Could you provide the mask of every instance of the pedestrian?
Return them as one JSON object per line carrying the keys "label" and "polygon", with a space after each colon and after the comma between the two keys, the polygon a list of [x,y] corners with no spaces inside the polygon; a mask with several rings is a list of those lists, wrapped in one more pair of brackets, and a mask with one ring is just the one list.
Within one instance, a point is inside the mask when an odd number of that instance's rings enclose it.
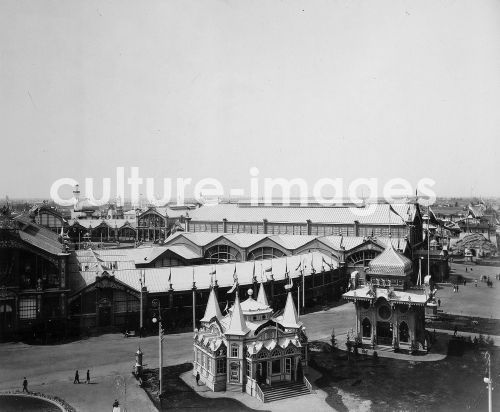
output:
{"label": "pedestrian", "polygon": [[439,308],[441,304],[441,300],[439,299],[438,299],[438,306]]}
{"label": "pedestrian", "polygon": [[196,375],[196,381],[198,387],[199,385],[200,375],[198,371]]}
{"label": "pedestrian", "polygon": [[457,282],[456,289],[457,293],[459,290],[459,285]]}
{"label": "pedestrian", "polygon": [[86,377],[86,384],[90,384],[90,374],[89,370],[87,370]]}
{"label": "pedestrian", "polygon": [[78,383],[78,384],[80,383],[79,378],[79,374],[78,370],[76,370],[74,380],[74,384]]}
{"label": "pedestrian", "polygon": [[475,283],[475,287],[477,287],[478,284],[477,279],[473,282]]}
{"label": "pedestrian", "polygon": [[23,392],[28,392],[28,382],[26,378],[27,377],[24,377],[23,382]]}
{"label": "pedestrian", "polygon": [[466,279],[464,279],[463,284],[463,286],[466,286]]}

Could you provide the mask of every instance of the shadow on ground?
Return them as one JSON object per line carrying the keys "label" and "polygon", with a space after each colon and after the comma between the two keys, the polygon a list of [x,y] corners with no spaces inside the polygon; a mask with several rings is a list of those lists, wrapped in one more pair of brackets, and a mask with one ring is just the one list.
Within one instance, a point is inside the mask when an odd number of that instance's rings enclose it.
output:
{"label": "shadow on ground", "polygon": [[172,410],[179,411],[189,411],[196,409],[211,411],[254,411],[254,409],[249,408],[240,402],[229,398],[206,398],[201,396],[186,384],[179,376],[193,368],[191,362],[164,368],[163,375],[163,379],[164,395],[161,400],[161,405],[157,395],[158,391],[158,369],[146,369],[144,372],[144,388],[151,400],[160,411]]}

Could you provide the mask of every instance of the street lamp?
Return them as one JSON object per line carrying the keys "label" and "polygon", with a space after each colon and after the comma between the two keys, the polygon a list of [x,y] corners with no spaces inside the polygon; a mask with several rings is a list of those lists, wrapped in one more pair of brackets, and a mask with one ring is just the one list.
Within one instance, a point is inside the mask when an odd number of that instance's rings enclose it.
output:
{"label": "street lamp", "polygon": [[162,347],[163,335],[162,324],[161,307],[159,298],[152,301],[152,306],[158,310],[158,317],[154,316],[152,320],[154,324],[158,323],[159,329],[158,327],[159,350],[159,397],[161,397],[163,390],[162,368],[163,364],[163,354]]}
{"label": "street lamp", "polygon": [[140,290],[140,330],[139,334],[140,338],[142,338],[143,324],[143,290],[145,282],[145,271],[146,270],[142,269],[139,274]]}
{"label": "street lamp", "polygon": [[491,368],[491,360],[490,353],[485,351],[484,355],[487,361],[488,371],[488,377],[483,378],[484,382],[488,385],[488,407],[489,412],[492,412],[492,389]]}

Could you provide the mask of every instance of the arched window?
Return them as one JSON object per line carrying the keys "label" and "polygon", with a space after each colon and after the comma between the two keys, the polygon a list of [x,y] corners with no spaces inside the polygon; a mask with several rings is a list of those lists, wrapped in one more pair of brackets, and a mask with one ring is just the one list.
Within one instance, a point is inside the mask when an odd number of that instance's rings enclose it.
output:
{"label": "arched window", "polygon": [[362,322],[362,335],[364,338],[368,338],[371,337],[371,323],[368,318],[364,318]]}
{"label": "arched window", "polygon": [[277,357],[281,356],[281,351],[277,349],[274,349],[271,354],[272,357]]}
{"label": "arched window", "polygon": [[268,259],[277,258],[285,256],[285,253],[280,250],[276,248],[268,247],[260,247],[262,248],[257,248],[249,252],[248,255],[247,260],[261,260]]}
{"label": "arched window", "polygon": [[379,253],[374,250],[366,250],[362,251],[359,251],[354,253],[350,255],[347,259],[349,265],[360,266],[368,266],[369,262],[377,256],[378,254]]}
{"label": "arched window", "polygon": [[264,350],[259,352],[257,358],[260,359],[267,358],[268,356],[267,352]]}
{"label": "arched window", "polygon": [[400,342],[408,342],[409,340],[409,329],[407,323],[404,321],[400,323],[399,328],[399,338]]}
{"label": "arched window", "polygon": [[289,347],[286,351],[285,353],[288,354],[293,354],[295,353],[295,349],[293,347]]}
{"label": "arched window", "polygon": [[205,253],[205,258],[208,263],[212,264],[228,262],[232,262],[241,261],[241,256],[240,252],[236,249],[230,246],[226,245],[217,245],[208,249]]}

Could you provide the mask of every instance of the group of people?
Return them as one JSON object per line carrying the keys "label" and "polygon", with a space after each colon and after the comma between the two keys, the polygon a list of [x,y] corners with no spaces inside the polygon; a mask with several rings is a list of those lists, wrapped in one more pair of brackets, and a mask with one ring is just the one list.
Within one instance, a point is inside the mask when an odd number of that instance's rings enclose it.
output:
{"label": "group of people", "polygon": [[[78,370],[76,370],[73,384],[80,384],[79,374]],[[86,375],[86,379],[85,383],[88,384],[90,383],[90,372],[88,369]]]}

